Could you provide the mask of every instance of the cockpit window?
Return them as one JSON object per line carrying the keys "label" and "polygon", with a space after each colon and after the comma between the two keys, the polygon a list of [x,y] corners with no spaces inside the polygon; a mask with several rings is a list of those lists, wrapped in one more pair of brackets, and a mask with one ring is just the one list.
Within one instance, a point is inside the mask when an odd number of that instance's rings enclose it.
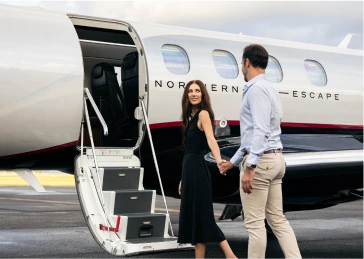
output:
{"label": "cockpit window", "polygon": [[279,62],[275,57],[271,56],[269,56],[268,63],[267,67],[265,71],[265,76],[267,80],[274,83],[278,83],[282,81],[283,77],[283,72],[281,66]]}
{"label": "cockpit window", "polygon": [[308,77],[311,83],[316,86],[325,86],[327,83],[327,76],[325,71],[323,67],[319,62],[313,60],[309,60],[307,58],[304,62],[304,66],[306,70]]}
{"label": "cockpit window", "polygon": [[238,75],[238,68],[237,63],[233,55],[230,53],[226,51],[222,50],[213,50],[212,55],[215,67],[218,74],[222,77],[228,79],[233,79],[237,77]]}
{"label": "cockpit window", "polygon": [[166,44],[162,46],[162,53],[164,61],[165,64],[167,68],[171,73],[179,75],[184,75],[188,73],[190,69],[190,65],[188,56],[184,49],[176,45]]}

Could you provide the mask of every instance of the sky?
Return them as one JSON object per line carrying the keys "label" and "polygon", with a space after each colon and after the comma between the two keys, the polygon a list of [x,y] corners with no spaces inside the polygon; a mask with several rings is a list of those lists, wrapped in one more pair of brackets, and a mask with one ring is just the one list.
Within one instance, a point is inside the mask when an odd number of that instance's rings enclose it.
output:
{"label": "sky", "polygon": [[253,36],[333,46],[338,46],[348,33],[356,34],[349,43],[348,48],[363,50],[363,1],[270,1],[266,2],[260,1],[172,1],[63,1],[0,1],[0,3],[25,6],[37,6],[47,9],[69,13],[79,14],[124,20],[132,20],[186,27],[248,35]]}

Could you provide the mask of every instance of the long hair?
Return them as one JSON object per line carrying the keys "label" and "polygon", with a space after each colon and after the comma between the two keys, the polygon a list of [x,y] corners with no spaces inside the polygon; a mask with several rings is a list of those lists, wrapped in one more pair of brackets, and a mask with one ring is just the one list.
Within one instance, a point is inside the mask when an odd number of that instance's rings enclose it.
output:
{"label": "long hair", "polygon": [[186,132],[191,116],[192,109],[192,105],[189,100],[188,95],[189,89],[192,84],[197,84],[200,88],[202,96],[201,97],[201,101],[197,106],[197,110],[204,110],[208,111],[211,121],[212,126],[214,127],[214,114],[212,109],[211,104],[210,98],[205,85],[202,81],[198,80],[190,80],[192,81],[188,82],[184,90],[182,98],[182,113],[181,117],[182,121],[182,148],[186,147],[185,146],[185,142]]}

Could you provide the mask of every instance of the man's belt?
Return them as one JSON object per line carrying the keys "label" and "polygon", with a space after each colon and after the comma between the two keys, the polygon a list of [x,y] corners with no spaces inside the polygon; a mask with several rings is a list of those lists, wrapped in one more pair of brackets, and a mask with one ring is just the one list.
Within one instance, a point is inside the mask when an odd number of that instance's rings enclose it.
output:
{"label": "man's belt", "polygon": [[[282,153],[283,152],[279,149],[274,149],[265,151],[264,152],[263,154],[278,153]],[[244,156],[247,155],[251,154],[249,153],[251,152],[245,152]]]}
{"label": "man's belt", "polygon": [[271,150],[265,151],[264,154],[275,153],[281,153],[283,152],[279,149],[273,149]]}

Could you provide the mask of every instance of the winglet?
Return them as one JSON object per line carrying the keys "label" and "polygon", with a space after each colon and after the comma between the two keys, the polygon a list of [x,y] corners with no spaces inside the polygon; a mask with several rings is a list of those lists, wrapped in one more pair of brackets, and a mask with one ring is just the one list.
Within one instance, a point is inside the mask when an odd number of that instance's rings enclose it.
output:
{"label": "winglet", "polygon": [[347,48],[347,47],[349,44],[352,37],[353,36],[357,34],[349,34],[351,33],[347,34],[347,35],[338,46],[340,48]]}

